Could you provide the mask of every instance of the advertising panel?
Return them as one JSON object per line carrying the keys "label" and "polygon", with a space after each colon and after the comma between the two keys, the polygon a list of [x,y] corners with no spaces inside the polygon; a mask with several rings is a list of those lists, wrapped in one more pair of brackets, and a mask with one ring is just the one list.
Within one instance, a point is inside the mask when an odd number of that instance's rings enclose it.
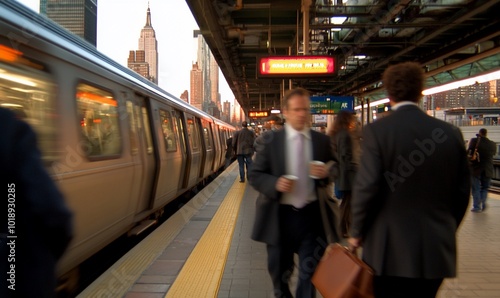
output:
{"label": "advertising panel", "polygon": [[333,114],[337,113],[342,110],[354,111],[354,96],[312,96],[311,101],[310,108],[311,114]]}

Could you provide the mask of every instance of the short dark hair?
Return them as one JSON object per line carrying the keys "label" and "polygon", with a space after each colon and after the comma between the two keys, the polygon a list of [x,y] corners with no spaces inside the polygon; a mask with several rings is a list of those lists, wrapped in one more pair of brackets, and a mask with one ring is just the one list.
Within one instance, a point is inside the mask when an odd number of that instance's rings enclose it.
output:
{"label": "short dark hair", "polygon": [[242,127],[247,127],[248,125],[247,121],[243,121],[242,123]]}
{"label": "short dark hair", "polygon": [[284,108],[288,109],[288,102],[290,98],[297,95],[301,96],[305,96],[309,97],[310,96],[310,92],[304,88],[298,87],[297,88],[291,89],[285,92],[285,93],[283,97],[283,104]]}
{"label": "short dark hair", "polygon": [[482,127],[479,131],[479,135],[485,137],[487,136],[487,129],[483,128]]}
{"label": "short dark hair", "polygon": [[424,87],[424,74],[423,70],[419,64],[414,62],[405,62],[400,64],[392,65],[386,69],[383,75],[383,86],[385,87],[390,99],[395,102],[407,101],[418,102],[422,95],[422,91]]}

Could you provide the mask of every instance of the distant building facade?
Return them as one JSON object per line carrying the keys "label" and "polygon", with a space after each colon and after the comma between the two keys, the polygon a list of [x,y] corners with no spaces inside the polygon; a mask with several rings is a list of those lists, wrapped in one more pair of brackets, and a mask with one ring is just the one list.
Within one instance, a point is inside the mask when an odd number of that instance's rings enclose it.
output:
{"label": "distant building facade", "polygon": [[213,110],[213,105],[214,103],[220,113],[221,108],[219,89],[219,68],[216,61],[200,31],[195,29],[193,36],[198,39],[197,61],[199,70],[201,71],[203,80],[202,91],[203,104],[202,105],[202,110],[209,113],[209,109]]}
{"label": "distant building facade", "polygon": [[199,67],[198,63],[197,62],[192,65],[192,69],[190,73],[190,93],[191,95],[190,104],[195,107],[201,110],[202,110],[203,106],[203,76],[202,71]]}
{"label": "distant building facade", "polygon": [[219,90],[219,68],[217,63],[212,53],[210,53],[210,76],[211,90],[210,88],[211,93],[210,98],[212,102],[216,104],[220,111],[221,107],[219,97],[220,97]]}
{"label": "distant building facade", "polygon": [[219,109],[216,104],[217,103],[211,102],[210,102],[208,106],[208,110],[207,113],[213,116],[218,119],[221,119],[221,114]]}
{"label": "distant building facade", "polygon": [[187,103],[189,103],[189,93],[186,89],[180,96],[180,99],[186,102]]}
{"label": "distant building facade", "polygon": [[141,50],[136,50],[138,51],[130,51],[129,53],[129,57],[127,63],[128,68],[129,68],[136,72],[142,76],[150,80],[149,68],[149,64],[145,61],[145,52]]}
{"label": "distant building facade", "polygon": [[229,101],[225,101],[223,104],[223,115],[222,120],[228,123],[231,121],[231,103]]}
{"label": "distant building facade", "polygon": [[451,90],[431,95],[424,97],[424,103],[427,110],[456,108],[485,107],[499,106],[498,97],[498,80],[466,86]]}
{"label": "distant building facade", "polygon": [[40,14],[46,15],[49,18],[68,30],[84,39],[92,45],[96,46],[97,40],[97,0],[40,0]]}

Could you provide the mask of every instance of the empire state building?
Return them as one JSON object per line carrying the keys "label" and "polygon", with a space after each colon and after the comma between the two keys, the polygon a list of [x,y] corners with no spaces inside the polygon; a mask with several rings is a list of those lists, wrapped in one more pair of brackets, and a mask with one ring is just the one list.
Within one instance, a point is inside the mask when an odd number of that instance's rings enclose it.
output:
{"label": "empire state building", "polygon": [[144,51],[145,58],[145,62],[147,62],[149,66],[149,76],[151,81],[158,84],[158,59],[157,42],[154,30],[152,26],[150,9],[148,4],[146,25],[144,27],[141,31],[138,49]]}

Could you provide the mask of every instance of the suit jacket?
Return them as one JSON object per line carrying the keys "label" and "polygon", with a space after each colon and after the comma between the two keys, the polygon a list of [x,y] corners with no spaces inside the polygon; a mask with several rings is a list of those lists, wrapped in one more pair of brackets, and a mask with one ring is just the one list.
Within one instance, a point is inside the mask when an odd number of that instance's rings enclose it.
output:
{"label": "suit jacket", "polygon": [[[287,146],[286,139],[286,130],[282,130],[265,133],[266,137],[261,140],[261,149],[258,150],[254,161],[249,171],[249,183],[260,193],[256,202],[256,212],[254,225],[252,233],[252,239],[258,241],[274,245],[280,244],[279,219],[279,210],[280,200],[282,193],[276,190],[275,186],[279,177],[286,174],[285,146]],[[333,156],[330,144],[330,140],[328,136],[311,130],[311,136],[313,156],[313,160],[317,160],[325,162],[333,160]],[[329,179],[315,180],[316,187],[328,185]]]}
{"label": "suit jacket", "polygon": [[414,105],[401,107],[390,115],[367,126],[364,130],[360,168],[355,179],[352,202],[353,221],[350,235],[363,238],[363,258],[375,271],[375,275],[381,275],[414,278],[440,278],[456,276],[456,231],[463,218],[469,202],[470,190],[470,179],[468,163],[462,135],[458,128],[442,121],[428,116]]}
{"label": "suit jacket", "polygon": [[[479,154],[479,162],[473,161],[471,162],[472,170],[472,175],[479,176],[484,171],[485,176],[490,178],[493,177],[494,172],[493,161],[493,157],[496,152],[496,144],[489,139],[485,137],[481,137],[479,143],[477,150]],[[471,138],[468,149],[468,154],[472,156],[472,153],[475,149],[477,142],[478,138]]]}
{"label": "suit jacket", "polygon": [[232,143],[234,149],[236,153],[236,155],[244,155],[253,154],[254,150],[255,133],[247,128],[245,127],[239,131],[235,133]]}
{"label": "suit jacket", "polygon": [[[5,209],[10,208],[8,213],[15,214],[14,228],[7,226],[7,219],[1,224],[0,239],[0,254],[2,258],[0,262],[0,297],[53,297],[55,288],[55,270],[56,262],[62,255],[72,236],[71,214],[64,203],[63,197],[42,165],[40,154],[36,146],[36,138],[34,133],[27,123],[16,119],[12,113],[0,108],[0,180],[5,189]],[[10,265],[15,265],[15,292],[6,288],[12,284],[7,281],[7,272],[11,269]],[[6,249],[14,248],[4,244],[15,241],[15,260],[8,261]],[[14,195],[9,200],[13,205],[7,205],[7,193],[9,188]],[[10,239],[6,237],[12,230],[18,239]]]}
{"label": "suit jacket", "polygon": [[337,170],[338,174],[335,180],[335,187],[342,191],[351,191],[355,175],[357,171],[359,159],[359,153],[356,149],[359,144],[354,132],[349,132],[348,130],[342,129],[335,134],[332,138],[333,151],[337,162]]}

